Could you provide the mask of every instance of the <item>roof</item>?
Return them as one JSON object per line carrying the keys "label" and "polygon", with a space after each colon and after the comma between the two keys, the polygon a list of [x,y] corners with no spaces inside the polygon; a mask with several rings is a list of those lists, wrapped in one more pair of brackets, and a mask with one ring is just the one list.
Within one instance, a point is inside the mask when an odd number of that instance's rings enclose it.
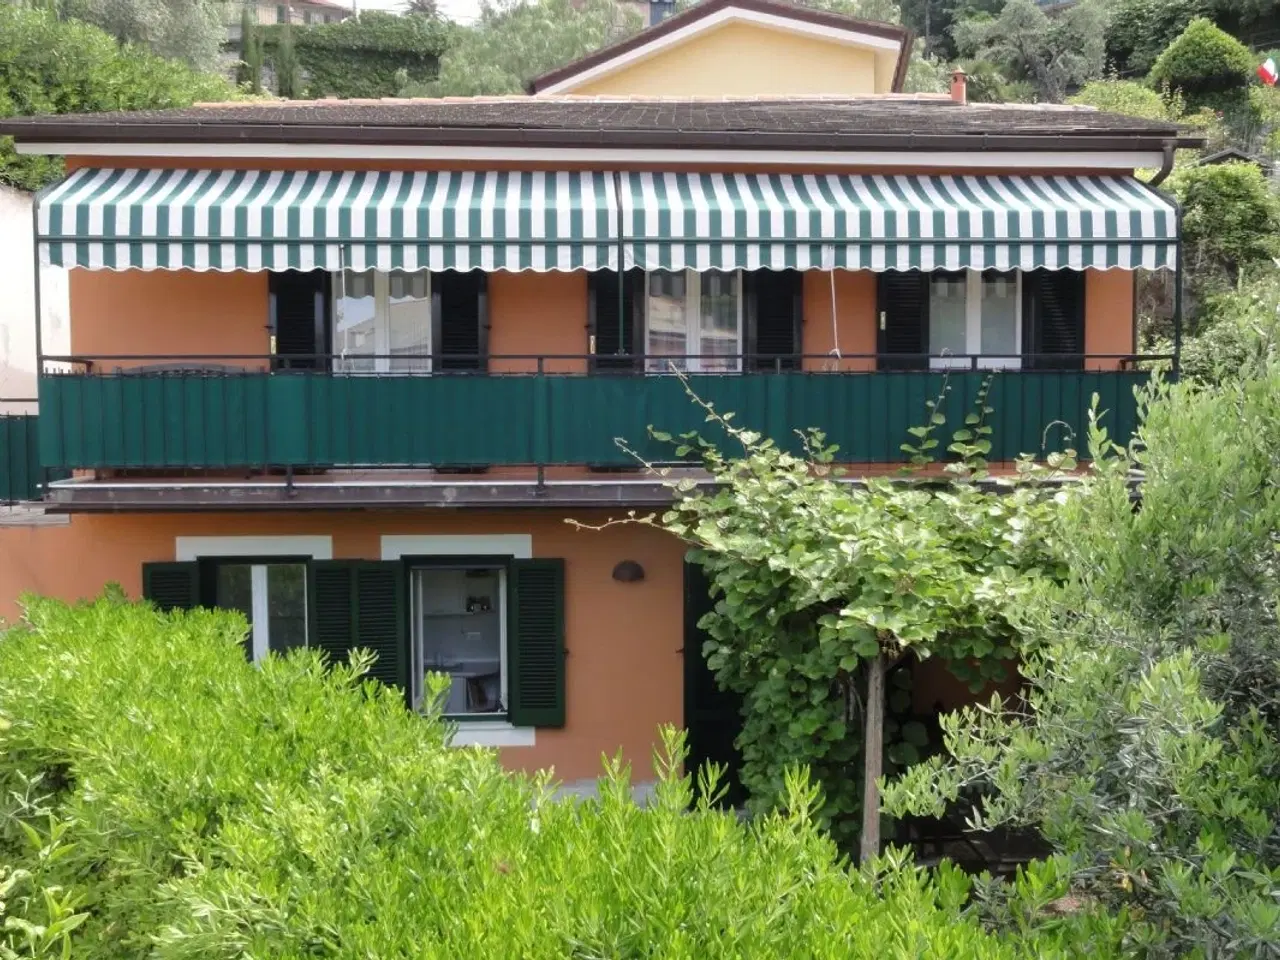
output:
{"label": "roof", "polygon": [[856,33],[897,41],[900,45],[892,90],[901,91],[910,55],[912,36],[908,29],[894,24],[867,20],[778,0],[704,0],[625,39],[597,50],[587,56],[532,79],[527,85],[529,93],[537,93],[619,57],[708,20],[729,9],[733,9],[778,17],[839,31]]}
{"label": "roof", "polygon": [[1216,165],[1231,162],[1242,162],[1266,168],[1270,165],[1261,158],[1252,155],[1238,148],[1229,147],[1199,158],[1196,165]]}
{"label": "roof", "polygon": [[[906,95],[844,98],[741,99],[529,97],[290,101],[246,101],[168,110],[0,118],[0,135],[12,135],[20,142],[66,145],[85,143],[377,144],[382,145],[588,148],[601,147],[676,149],[849,151],[854,150],[1159,150],[1179,133],[1177,126],[1071,106],[958,104],[943,96]],[[1200,141],[1183,138],[1179,145],[1198,146]]]}

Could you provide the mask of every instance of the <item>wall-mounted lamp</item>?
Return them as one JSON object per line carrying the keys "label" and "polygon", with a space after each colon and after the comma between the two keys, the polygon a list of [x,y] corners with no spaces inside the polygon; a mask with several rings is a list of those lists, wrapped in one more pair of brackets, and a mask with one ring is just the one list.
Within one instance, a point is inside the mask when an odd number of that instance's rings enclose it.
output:
{"label": "wall-mounted lamp", "polygon": [[637,562],[630,560],[625,560],[618,563],[611,572],[614,580],[624,583],[641,582],[645,576],[644,568]]}

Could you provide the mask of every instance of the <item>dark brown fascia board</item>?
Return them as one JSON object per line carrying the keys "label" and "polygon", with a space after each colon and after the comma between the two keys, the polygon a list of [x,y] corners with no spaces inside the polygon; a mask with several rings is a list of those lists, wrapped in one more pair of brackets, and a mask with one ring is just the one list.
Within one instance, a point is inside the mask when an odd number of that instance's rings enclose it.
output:
{"label": "dark brown fascia board", "polygon": [[705,0],[631,36],[594,52],[580,59],[531,79],[526,85],[527,92],[534,94],[545,88],[681,29],[709,15],[730,7],[770,14],[842,30],[856,31],[903,42],[895,77],[895,92],[900,90],[899,78],[904,78],[910,51],[911,32],[903,27],[881,22],[863,20],[842,14],[771,0]]}
{"label": "dark brown fascia board", "polygon": [[305,144],[540,147],[570,149],[599,148],[809,150],[828,152],[863,150],[923,150],[972,152],[1082,149],[1094,151],[1159,150],[1173,138],[1180,149],[1200,147],[1202,140],[1157,132],[1126,134],[1113,131],[1078,131],[1050,134],[811,133],[794,132],[606,130],[588,131],[494,128],[433,128],[392,126],[171,123],[60,123],[53,117],[32,122],[0,120],[0,135],[12,135],[20,142],[71,143],[206,143]]}

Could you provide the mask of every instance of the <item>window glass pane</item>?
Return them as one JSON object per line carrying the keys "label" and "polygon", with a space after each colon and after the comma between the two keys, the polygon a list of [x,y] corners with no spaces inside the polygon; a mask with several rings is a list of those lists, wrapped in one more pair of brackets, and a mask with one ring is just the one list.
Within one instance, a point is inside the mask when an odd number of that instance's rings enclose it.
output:
{"label": "window glass pane", "polygon": [[997,275],[984,275],[981,286],[981,354],[988,356],[995,356],[1012,361],[1020,352],[1017,334],[1017,322],[1018,304],[1016,274]]}
{"label": "window glass pane", "polygon": [[672,363],[679,369],[685,369],[686,363],[683,357],[688,353],[686,304],[687,300],[686,277],[683,272],[655,271],[647,275],[648,293],[646,308],[647,332],[646,353],[653,357],[647,363],[648,369],[654,372],[670,371]]}
{"label": "window glass pane", "polygon": [[424,569],[414,572],[417,589],[417,641],[420,645],[422,671],[449,674],[452,682],[444,710],[448,715],[504,713],[502,674],[500,573],[496,570]]}
{"label": "window glass pane", "polygon": [[930,284],[929,313],[929,352],[936,356],[962,356],[968,353],[966,342],[966,280],[964,276],[954,277],[933,277]]}
{"label": "window glass pane", "polygon": [[392,372],[428,372],[430,368],[431,305],[429,295],[429,274],[425,271],[414,272],[392,271],[388,277],[389,298],[388,311],[388,352],[393,355],[391,366]]}
{"label": "window glass pane", "polygon": [[344,271],[335,278],[335,295],[334,318],[335,326],[334,349],[340,357],[335,366],[339,372],[372,372],[375,368],[373,357],[377,352],[375,289],[374,271]]}
{"label": "window glass pane", "polygon": [[219,564],[216,568],[215,606],[221,609],[240,611],[252,627],[252,587],[251,566],[247,564]]}
{"label": "window glass pane", "polygon": [[295,647],[307,646],[307,628],[306,565],[301,563],[276,563],[267,565],[267,606],[269,617],[269,648],[273,651],[282,653]]}
{"label": "window glass pane", "polygon": [[698,365],[702,371],[738,370],[739,366],[740,343],[738,322],[739,310],[739,276],[737,272],[710,271],[701,274],[701,299],[699,315],[699,352],[702,356]]}

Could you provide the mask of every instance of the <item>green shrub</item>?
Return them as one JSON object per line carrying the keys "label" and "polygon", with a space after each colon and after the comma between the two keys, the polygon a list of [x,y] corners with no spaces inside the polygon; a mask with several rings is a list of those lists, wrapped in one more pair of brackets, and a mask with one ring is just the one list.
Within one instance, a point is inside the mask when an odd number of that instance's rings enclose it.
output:
{"label": "green shrub", "polygon": [[1201,290],[1212,290],[1223,285],[1234,288],[1245,270],[1253,266],[1270,263],[1277,251],[1280,226],[1280,204],[1261,170],[1254,163],[1232,162],[1203,166],[1191,166],[1181,169],[1170,179],[1169,186],[1182,204],[1184,248],[1187,266]]}
{"label": "green shrub", "polygon": [[[60,21],[50,12],[5,2],[0,5],[0,116],[179,107],[198,101],[225,100],[236,95],[235,87],[218,75],[198,73],[182,62],[160,59],[142,47],[118,44],[114,38],[96,27],[76,21]],[[11,138],[0,138],[0,181],[32,191],[60,175],[61,159],[37,156],[19,156],[14,153]]]}
{"label": "green shrub", "polygon": [[1200,18],[1193,21],[1158,57],[1149,75],[1149,80],[1156,89],[1182,93],[1191,109],[1207,107],[1220,111],[1231,112],[1247,107],[1247,92],[1256,64],[1248,48],[1207,19]]}
{"label": "green shrub", "polygon": [[1269,269],[1261,278],[1244,286],[1241,290],[1209,296],[1199,307],[1197,321],[1198,333],[1185,341],[1182,354],[1182,374],[1204,384],[1215,384],[1230,380],[1255,378],[1264,375],[1265,371],[1280,359],[1280,282]]}
{"label": "green shrub", "polygon": [[88,917],[75,936],[73,956],[86,958],[399,957],[556,960],[567,957],[773,958],[930,957],[952,960],[1056,955],[1017,941],[995,939],[961,911],[971,885],[958,871],[878,865],[876,875],[849,874],[811,820],[819,800],[800,775],[788,775],[786,811],[746,824],[704,805],[688,813],[693,788],[674,771],[681,738],[668,734],[656,799],[648,809],[633,803],[622,764],[611,761],[597,801],[554,801],[548,780],[503,773],[492,750],[447,748],[444,724],[406,712],[400,695],[358,678],[360,664],[328,670],[308,651],[250,666],[240,646],[245,624],[237,615],[204,611],[168,616],[112,595],[78,607],[41,599],[29,603],[26,624],[0,639],[0,853],[24,869],[36,859],[24,828],[56,815],[69,849],[41,877],[74,891]]}

